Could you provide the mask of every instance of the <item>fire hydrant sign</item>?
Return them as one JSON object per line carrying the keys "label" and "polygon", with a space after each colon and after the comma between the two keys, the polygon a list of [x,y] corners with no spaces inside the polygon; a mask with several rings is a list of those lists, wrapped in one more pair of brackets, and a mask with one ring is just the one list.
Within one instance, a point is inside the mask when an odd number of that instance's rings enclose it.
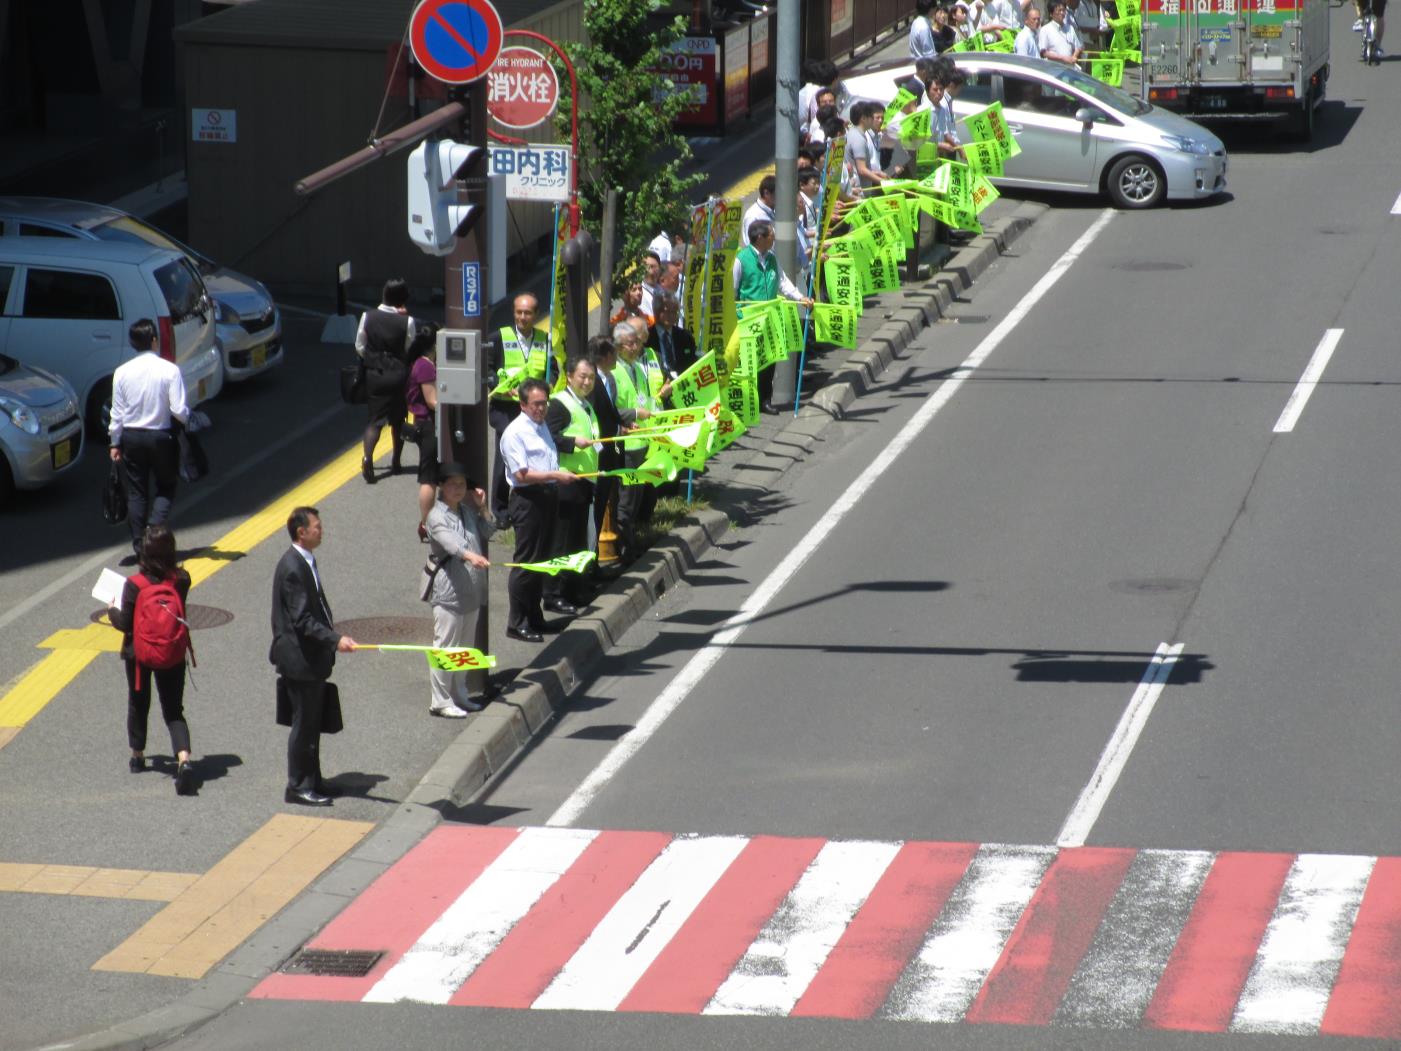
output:
{"label": "fire hydrant sign", "polygon": [[506,199],[516,201],[533,201],[566,203],[569,199],[570,183],[570,151],[568,146],[531,144],[519,147],[489,145],[488,175],[505,176]]}
{"label": "fire hydrant sign", "polygon": [[513,129],[527,129],[537,126],[553,114],[558,104],[560,87],[557,76],[552,66],[541,54],[524,47],[509,47],[502,49],[496,61],[487,74],[488,84],[487,106],[491,117],[504,126]]}

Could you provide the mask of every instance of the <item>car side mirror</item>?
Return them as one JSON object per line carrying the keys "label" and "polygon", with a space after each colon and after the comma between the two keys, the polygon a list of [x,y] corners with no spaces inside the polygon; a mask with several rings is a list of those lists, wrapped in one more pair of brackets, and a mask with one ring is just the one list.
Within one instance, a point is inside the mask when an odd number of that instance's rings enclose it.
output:
{"label": "car side mirror", "polygon": [[1093,108],[1085,106],[1078,109],[1075,114],[1075,119],[1079,122],[1085,125],[1093,124],[1097,118],[1097,113]]}

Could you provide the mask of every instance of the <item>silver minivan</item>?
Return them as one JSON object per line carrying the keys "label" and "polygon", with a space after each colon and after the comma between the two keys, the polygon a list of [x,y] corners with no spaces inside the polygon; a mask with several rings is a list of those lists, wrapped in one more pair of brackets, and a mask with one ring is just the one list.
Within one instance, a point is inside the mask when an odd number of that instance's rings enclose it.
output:
{"label": "silver minivan", "polygon": [[[963,117],[1001,101],[1004,117],[1023,152],[1007,161],[1004,175],[991,180],[998,186],[1107,194],[1120,209],[1148,208],[1167,200],[1191,200],[1212,197],[1225,191],[1228,160],[1222,140],[1195,122],[1152,105],[1062,63],[998,53],[968,52],[955,55],[955,65],[968,79],[954,103],[955,117]],[[844,79],[852,98],[888,102],[896,95],[896,82],[913,76],[913,64],[897,64]]]}
{"label": "silver minivan", "polygon": [[106,243],[60,238],[0,238],[0,353],[59,374],[75,388],[90,436],[104,441],[110,410],[112,376],[118,366],[135,354],[128,341],[128,327],[139,318],[150,318],[157,324],[161,353],[180,366],[191,406],[216,396],[224,383],[211,301],[200,274],[181,252],[137,243]]}
{"label": "silver minivan", "polygon": [[67,237],[98,241],[144,242],[157,247],[180,250],[199,271],[214,304],[217,336],[223,358],[225,379],[234,382],[255,376],[281,364],[284,359],[280,313],[268,289],[256,279],[224,267],[139,218],[107,205],[50,197],[0,196],[0,237],[29,236]]}

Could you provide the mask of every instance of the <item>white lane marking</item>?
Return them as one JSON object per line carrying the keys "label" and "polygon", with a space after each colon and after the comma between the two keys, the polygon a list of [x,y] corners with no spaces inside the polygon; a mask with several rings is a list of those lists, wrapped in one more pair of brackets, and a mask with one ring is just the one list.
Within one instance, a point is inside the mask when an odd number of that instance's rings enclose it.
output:
{"label": "white lane marking", "polygon": [[531,1006],[540,1009],[615,1010],[749,841],[744,837],[686,838],[674,839],[603,918],[557,976]]}
{"label": "white lane marking", "polygon": [[573,865],[597,835],[596,831],[527,828],[473,881],[408,950],[363,997],[363,1002],[393,1003],[403,1001],[444,1004],[568,868]]}
{"label": "white lane marking", "polygon": [[988,335],[953,374],[923,404],[866,471],[853,482],[702,649],[695,654],[651,704],[633,729],[620,740],[546,822],[550,825],[567,825],[576,821],[598,793],[659,728],[744,631],[801,568],[841,520],[915,440],[962,385],[1043,298],[1106,227],[1116,212],[1107,208]]}
{"label": "white lane marking", "polygon": [[1204,851],[1139,850],[1085,957],[1080,962],[1054,1018],[1054,1024],[1104,1028],[1138,1028],[1155,992],[1177,940],[1191,912],[1216,855]]}
{"label": "white lane marking", "polygon": [[1273,429],[1274,433],[1287,433],[1292,431],[1340,341],[1345,330],[1337,328],[1327,330],[1317,346],[1297,385],[1294,389]]}
{"label": "white lane marking", "polygon": [[[318,429],[344,409],[338,402],[306,422],[253,457],[226,472],[220,471],[217,481],[206,480],[201,482],[197,492],[189,498],[180,498],[175,507],[182,512],[202,502],[263,462]],[[45,586],[0,616],[0,630],[24,617],[34,609],[77,581],[88,581],[101,567],[114,563],[130,551],[129,540],[96,554]]]}
{"label": "white lane marking", "polygon": [[1182,643],[1171,645],[1162,642],[1158,647],[1102,754],[1094,772],[1068,816],[1056,840],[1058,847],[1083,846],[1126,764],[1183,647]]}
{"label": "white lane marking", "polygon": [[1375,859],[1371,857],[1317,855],[1298,855],[1281,890],[1279,904],[1265,932],[1255,962],[1236,1007],[1231,1026],[1233,1032],[1317,1035]]}
{"label": "white lane marking", "polygon": [[980,848],[937,920],[923,946],[896,983],[880,1016],[889,1018],[954,1023],[962,1020],[988,975],[1001,956],[1010,936],[1057,852],[1054,848],[991,845]]}
{"label": "white lane marking", "polygon": [[1401,215],[1401,194],[1399,194],[1391,209],[1390,214],[1395,215]]}
{"label": "white lane marking", "polygon": [[787,1015],[800,999],[857,912],[902,846],[900,842],[853,841],[826,843],[704,1009],[707,1015]]}

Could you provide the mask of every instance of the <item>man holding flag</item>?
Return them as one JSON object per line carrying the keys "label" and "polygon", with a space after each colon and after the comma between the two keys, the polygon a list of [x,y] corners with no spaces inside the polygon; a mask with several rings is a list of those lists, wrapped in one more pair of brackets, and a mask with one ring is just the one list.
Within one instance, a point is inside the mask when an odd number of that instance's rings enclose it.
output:
{"label": "man holding flag", "polygon": [[[591,401],[596,379],[595,365],[583,356],[569,359],[566,364],[566,388],[553,396],[546,412],[545,421],[555,445],[560,466],[576,475],[593,475],[599,470],[600,422]],[[577,552],[588,548],[589,519],[593,504],[593,483],[580,480],[570,485],[560,494],[550,553],[552,557]],[[544,586],[544,609],[571,617],[578,613],[580,576],[576,574],[554,575]]]}
{"label": "man holding flag", "polygon": [[[619,357],[612,377],[617,383],[617,408],[624,433],[635,428],[660,408],[654,399],[647,369],[640,359],[644,341],[635,327],[625,321],[615,325],[612,337]],[[627,561],[636,556],[635,532],[637,523],[646,519],[648,510],[645,503],[651,491],[648,486],[624,485],[619,495],[615,528],[621,540],[621,556]],[[645,439],[629,439],[624,442],[624,466],[629,469],[639,467],[646,458],[648,443]]]}
{"label": "man holding flag", "polygon": [[[773,249],[775,237],[772,223],[761,219],[750,223],[747,229],[748,243],[737,253],[732,269],[732,279],[736,300],[742,309],[744,303],[770,301],[781,296],[810,307],[813,301],[804,295],[783,272]],[[767,414],[776,414],[777,410],[772,406],[773,366],[761,370],[758,382],[760,395],[761,411]]]}
{"label": "man holding flag", "polygon": [[522,293],[513,300],[513,327],[502,326],[496,340],[487,342],[484,349],[487,363],[486,381],[490,390],[489,421],[496,435],[498,445],[493,474],[491,497],[493,514],[499,522],[507,518],[509,490],[504,473],[499,443],[507,427],[520,413],[518,384],[528,378],[541,379],[552,389],[561,375],[562,348],[551,355],[548,333],[542,328],[536,328],[539,302],[533,294]]}

